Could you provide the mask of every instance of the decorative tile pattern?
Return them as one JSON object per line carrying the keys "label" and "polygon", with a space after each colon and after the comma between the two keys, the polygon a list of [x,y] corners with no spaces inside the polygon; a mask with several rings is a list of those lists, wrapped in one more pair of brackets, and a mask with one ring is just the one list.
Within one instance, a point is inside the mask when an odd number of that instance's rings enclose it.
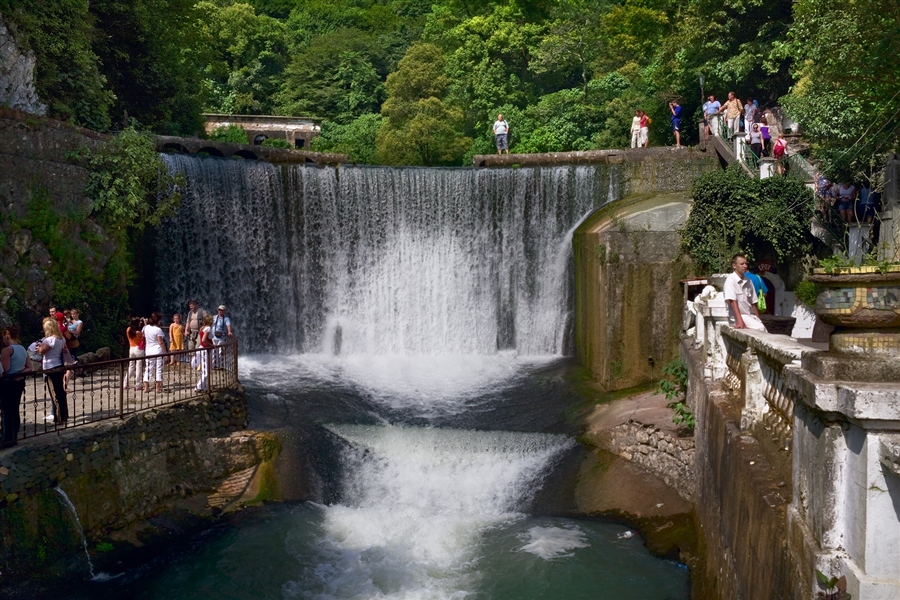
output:
{"label": "decorative tile pattern", "polygon": [[887,285],[867,288],[859,288],[850,286],[844,287],[826,288],[818,294],[816,302],[816,311],[831,314],[851,314],[865,308],[900,312],[900,286],[892,285]]}
{"label": "decorative tile pattern", "polygon": [[900,357],[900,332],[892,331],[862,331],[847,330],[834,333],[829,338],[830,350],[839,353],[859,355],[872,355],[892,357]]}

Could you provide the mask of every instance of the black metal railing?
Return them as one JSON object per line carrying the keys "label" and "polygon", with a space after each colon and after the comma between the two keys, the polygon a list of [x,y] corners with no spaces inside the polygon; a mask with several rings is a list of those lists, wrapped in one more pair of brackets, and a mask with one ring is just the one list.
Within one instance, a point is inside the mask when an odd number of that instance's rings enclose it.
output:
{"label": "black metal railing", "polygon": [[[131,414],[192,399],[207,398],[214,392],[234,387],[237,383],[238,347],[237,340],[233,339],[220,346],[173,352],[162,355],[121,359],[85,364],[74,364],[43,372],[25,373],[25,391],[20,403],[19,415],[21,422],[17,438],[26,439],[70,429],[110,419],[122,419]],[[54,378],[65,387],[65,407],[61,407],[62,395],[55,393]],[[165,361],[160,371],[156,369],[157,361]],[[207,384],[199,389],[205,371]],[[161,380],[157,386],[157,372]]]}

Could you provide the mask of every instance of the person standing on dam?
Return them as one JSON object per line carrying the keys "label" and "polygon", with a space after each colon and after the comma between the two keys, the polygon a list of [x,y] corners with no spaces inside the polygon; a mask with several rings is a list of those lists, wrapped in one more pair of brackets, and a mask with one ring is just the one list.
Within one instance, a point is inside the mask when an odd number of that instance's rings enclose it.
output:
{"label": "person standing on dam", "polygon": [[749,264],[746,257],[741,254],[735,254],[732,260],[733,271],[726,279],[723,287],[725,300],[729,313],[728,317],[730,325],[737,329],[752,329],[760,331],[767,331],[760,318],[757,306],[758,298],[752,282],[745,276],[749,269]]}
{"label": "person standing on dam", "polygon": [[493,131],[495,138],[495,143],[498,155],[502,154],[503,149],[509,155],[508,142],[509,124],[504,118],[503,113],[498,114],[497,120],[493,125]]}

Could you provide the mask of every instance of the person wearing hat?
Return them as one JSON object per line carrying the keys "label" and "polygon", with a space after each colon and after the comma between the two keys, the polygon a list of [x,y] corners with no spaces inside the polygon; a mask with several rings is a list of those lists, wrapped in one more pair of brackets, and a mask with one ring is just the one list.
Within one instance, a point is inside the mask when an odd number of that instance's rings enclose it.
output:
{"label": "person wearing hat", "polygon": [[204,317],[209,315],[206,310],[199,307],[197,300],[192,299],[188,301],[189,311],[185,317],[184,325],[186,346],[188,350],[194,350],[198,348],[198,338],[202,325]]}
{"label": "person wearing hat", "polygon": [[[230,318],[225,315],[226,305],[219,305],[217,309],[217,315],[213,317],[212,332],[212,341],[214,346],[222,346],[232,335],[231,323]],[[223,351],[220,349],[216,351],[214,362],[214,368],[222,368],[223,360]]]}

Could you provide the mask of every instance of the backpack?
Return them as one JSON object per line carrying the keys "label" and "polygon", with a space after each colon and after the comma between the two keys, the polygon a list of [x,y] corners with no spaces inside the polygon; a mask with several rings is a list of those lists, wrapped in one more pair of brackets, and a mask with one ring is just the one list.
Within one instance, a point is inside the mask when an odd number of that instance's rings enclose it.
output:
{"label": "backpack", "polygon": [[215,320],[215,327],[213,335],[217,338],[220,339],[227,337],[227,329],[225,319],[226,318],[217,316]]}
{"label": "backpack", "polygon": [[783,140],[779,139],[779,140],[775,142],[773,149],[773,158],[782,158],[785,153],[786,144]]}

